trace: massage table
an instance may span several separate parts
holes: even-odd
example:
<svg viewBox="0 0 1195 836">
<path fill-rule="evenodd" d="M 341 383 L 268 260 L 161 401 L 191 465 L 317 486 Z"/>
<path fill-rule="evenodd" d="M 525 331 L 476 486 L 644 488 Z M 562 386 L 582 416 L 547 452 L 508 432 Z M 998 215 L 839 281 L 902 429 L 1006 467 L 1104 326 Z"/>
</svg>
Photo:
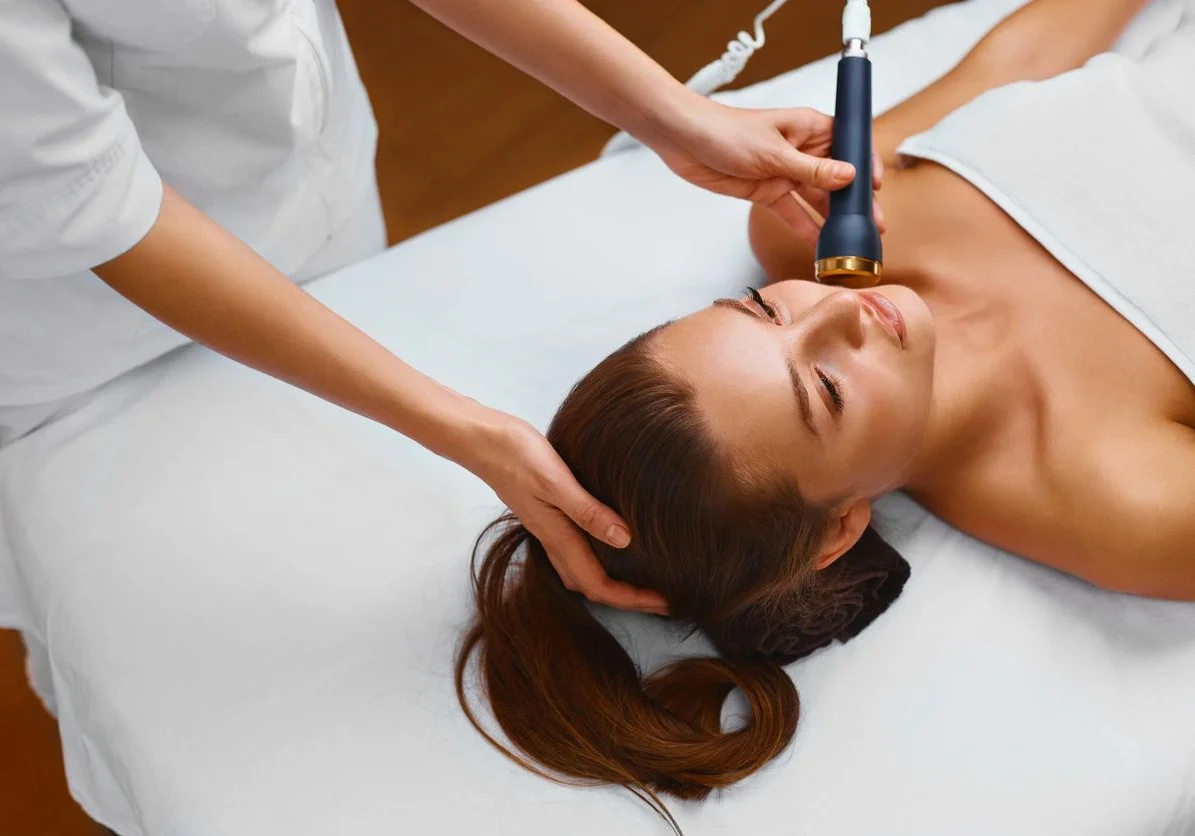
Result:
<svg viewBox="0 0 1195 836">
<path fill-rule="evenodd" d="M 399 834 L 667 834 L 665 822 L 622 789 L 559 786 L 523 771 L 488 746 L 459 711 L 452 680 L 454 649 L 471 613 L 467 565 L 475 535 L 502 509 L 486 485 L 399 435 L 197 347 L 186 347 L 107 386 L 85 406 L 0 452 L 0 622 L 24 632 L 37 691 L 57 714 L 70 790 L 90 816 L 123 836 L 395 836 Z M 1195 606 L 1113 594 L 976 542 L 896 494 L 877 504 L 878 527 L 912 565 L 912 578 L 894 606 L 854 641 L 826 648 L 788 668 L 802 695 L 796 742 L 760 773 L 702 803 L 668 802 L 686 834 L 800 833 L 821 836 L 1059 836 L 1178 836 L 1195 832 Z M 605 354 L 641 330 L 763 281 L 746 238 L 747 204 L 705 193 L 673 176 L 648 152 L 633 150 L 602 159 L 307 285 L 310 292 L 416 366 L 466 394 L 545 426 L 570 385 Z M 881 111 L 943 74 L 1019 0 L 973 0 L 936 10 L 874 40 L 875 106 Z M 723 97 L 743 106 L 806 105 L 832 111 L 835 57 Z M 601 617 L 646 668 L 711 648 L 661 619 L 601 611 Z M 732 695 L 727 720 L 744 708 Z"/>
</svg>

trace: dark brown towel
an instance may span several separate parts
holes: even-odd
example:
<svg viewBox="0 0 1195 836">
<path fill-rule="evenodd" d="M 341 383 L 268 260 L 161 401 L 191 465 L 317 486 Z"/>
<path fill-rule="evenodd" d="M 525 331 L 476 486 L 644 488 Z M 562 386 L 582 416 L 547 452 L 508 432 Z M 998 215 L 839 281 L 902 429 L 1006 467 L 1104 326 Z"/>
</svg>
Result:
<svg viewBox="0 0 1195 836">
<path fill-rule="evenodd" d="M 870 527 L 851 550 L 818 574 L 815 593 L 794 598 L 791 605 L 763 610 L 751 609 L 706 632 L 723 655 L 734 657 L 765 657 L 780 664 L 787 664 L 830 644 L 834 640 L 845 642 L 859 634 L 896 600 L 910 575 L 909 564 Z"/>
</svg>

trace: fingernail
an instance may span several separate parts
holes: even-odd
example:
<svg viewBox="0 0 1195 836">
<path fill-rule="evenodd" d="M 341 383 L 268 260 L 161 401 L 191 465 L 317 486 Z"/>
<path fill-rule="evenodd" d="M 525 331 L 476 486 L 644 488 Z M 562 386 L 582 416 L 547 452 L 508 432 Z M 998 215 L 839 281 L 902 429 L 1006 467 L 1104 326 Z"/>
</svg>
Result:
<svg viewBox="0 0 1195 836">
<path fill-rule="evenodd" d="M 833 166 L 832 171 L 833 175 L 838 179 L 842 179 L 844 180 L 853 178 L 854 174 L 854 167 L 848 163 L 844 163 L 840 162 Z"/>
<path fill-rule="evenodd" d="M 622 548 L 628 545 L 630 541 L 630 536 L 628 531 L 623 527 L 616 525 L 611 525 L 607 530 L 606 535 L 606 539 L 609 544 L 617 548 Z"/>
</svg>

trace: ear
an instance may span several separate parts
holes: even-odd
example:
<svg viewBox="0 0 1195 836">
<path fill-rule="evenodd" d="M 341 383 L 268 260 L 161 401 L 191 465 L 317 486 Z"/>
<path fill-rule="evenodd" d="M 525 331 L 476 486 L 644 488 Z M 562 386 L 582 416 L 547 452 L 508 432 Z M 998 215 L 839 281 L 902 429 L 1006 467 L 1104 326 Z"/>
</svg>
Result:
<svg viewBox="0 0 1195 836">
<path fill-rule="evenodd" d="M 830 520 L 827 536 L 817 560 L 816 567 L 819 571 L 829 566 L 854 546 L 866 530 L 871 520 L 871 507 L 868 499 L 858 499 L 836 510 Z"/>
</svg>

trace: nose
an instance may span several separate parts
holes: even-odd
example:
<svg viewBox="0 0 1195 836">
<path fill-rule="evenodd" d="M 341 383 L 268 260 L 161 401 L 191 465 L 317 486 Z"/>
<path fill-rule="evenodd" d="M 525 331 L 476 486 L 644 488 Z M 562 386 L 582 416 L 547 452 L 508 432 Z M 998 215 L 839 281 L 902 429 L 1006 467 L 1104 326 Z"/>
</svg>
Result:
<svg viewBox="0 0 1195 836">
<path fill-rule="evenodd" d="M 818 342 L 846 343 L 853 348 L 861 348 L 865 342 L 864 311 L 857 292 L 847 289 L 838 289 L 825 296 L 806 312 L 805 316 L 793 323 L 805 336 L 807 340 Z"/>
</svg>

